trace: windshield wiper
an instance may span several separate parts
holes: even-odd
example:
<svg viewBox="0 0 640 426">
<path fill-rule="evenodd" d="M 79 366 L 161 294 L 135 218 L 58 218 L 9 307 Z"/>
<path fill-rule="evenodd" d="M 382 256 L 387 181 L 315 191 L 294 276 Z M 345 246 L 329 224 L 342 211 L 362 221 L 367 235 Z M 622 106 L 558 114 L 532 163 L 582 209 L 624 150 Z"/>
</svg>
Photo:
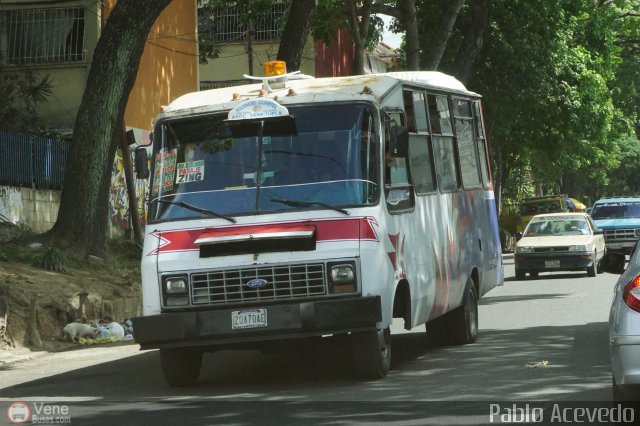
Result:
<svg viewBox="0 0 640 426">
<path fill-rule="evenodd" d="M 293 207 L 301 207 L 318 206 L 333 210 L 342 213 L 346 215 L 351 215 L 347 210 L 328 204 L 322 202 L 314 201 L 305 201 L 301 200 L 285 199 L 273 197 L 269 197 L 270 201 L 284 204 Z"/>
<path fill-rule="evenodd" d="M 221 218 L 229 221 L 236 224 L 236 220 L 234 218 L 220 214 L 210 210 L 201 208 L 180 201 L 158 200 L 156 202 L 167 204 L 176 205 L 192 211 L 205 214 L 209 214 L 215 217 Z"/>
</svg>

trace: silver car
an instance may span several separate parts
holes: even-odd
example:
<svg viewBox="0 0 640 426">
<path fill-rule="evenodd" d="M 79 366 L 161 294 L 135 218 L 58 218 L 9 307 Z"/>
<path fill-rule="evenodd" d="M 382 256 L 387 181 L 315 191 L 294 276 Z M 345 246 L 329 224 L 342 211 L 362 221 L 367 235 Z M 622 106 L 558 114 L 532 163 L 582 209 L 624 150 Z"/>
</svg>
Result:
<svg viewBox="0 0 640 426">
<path fill-rule="evenodd" d="M 625 255 L 620 253 L 607 253 L 603 259 L 601 265 L 603 271 L 621 275 L 615 287 L 614 295 L 609 318 L 609 343 L 613 381 L 612 394 L 614 400 L 638 400 L 640 396 L 640 251 L 637 246 L 631 254 L 628 265 L 625 270 Z"/>
</svg>

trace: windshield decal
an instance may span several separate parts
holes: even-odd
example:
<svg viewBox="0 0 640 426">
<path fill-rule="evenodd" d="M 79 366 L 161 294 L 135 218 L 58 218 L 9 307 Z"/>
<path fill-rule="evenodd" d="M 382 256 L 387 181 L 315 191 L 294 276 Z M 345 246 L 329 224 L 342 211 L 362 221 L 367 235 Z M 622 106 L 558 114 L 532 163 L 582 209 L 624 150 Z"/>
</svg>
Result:
<svg viewBox="0 0 640 426">
<path fill-rule="evenodd" d="M 161 167 L 156 167 L 154 171 L 154 175 L 152 191 L 153 196 L 158 194 L 159 189 L 163 192 L 169 192 L 173 190 L 175 178 L 176 167 L 177 149 L 175 148 L 169 150 L 164 149 L 157 153 L 155 159 L 155 165 L 161 165 Z"/>
<path fill-rule="evenodd" d="M 608 207 L 632 206 L 635 206 L 640 205 L 640 202 L 635 202 L 631 201 L 629 202 L 610 202 L 600 203 L 596 206 L 597 208 Z"/>
<path fill-rule="evenodd" d="M 531 222 L 553 221 L 579 220 L 583 220 L 583 217 L 579 215 L 565 215 L 561 216 L 554 216 L 534 217 Z"/>
<path fill-rule="evenodd" d="M 177 175 L 176 184 L 203 181 L 205 172 L 204 167 L 204 160 L 197 160 L 199 161 L 194 161 L 179 163 L 177 165 Z"/>
<path fill-rule="evenodd" d="M 243 101 L 235 108 L 229 112 L 228 117 L 229 120 L 256 119 L 262 118 L 282 116 L 288 115 L 288 109 L 275 101 L 267 98 L 262 99 L 254 99 Z"/>
</svg>

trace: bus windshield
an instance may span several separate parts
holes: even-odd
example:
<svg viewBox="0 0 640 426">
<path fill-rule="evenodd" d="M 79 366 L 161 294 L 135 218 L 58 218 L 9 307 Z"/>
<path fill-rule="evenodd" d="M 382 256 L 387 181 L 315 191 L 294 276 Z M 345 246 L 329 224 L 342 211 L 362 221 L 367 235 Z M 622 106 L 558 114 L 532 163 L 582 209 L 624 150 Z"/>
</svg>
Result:
<svg viewBox="0 0 640 426">
<path fill-rule="evenodd" d="M 232 132 L 226 120 L 226 113 L 178 119 L 162 122 L 156 132 L 149 215 L 149 221 L 193 219 L 205 217 L 208 211 L 214 216 L 230 216 L 254 214 L 304 208 L 341 208 L 374 204 L 378 202 L 380 190 L 380 137 L 375 130 L 373 109 L 365 104 L 336 104 L 317 106 L 292 107 L 288 108 L 295 121 L 295 133 L 283 135 L 271 126 L 265 126 L 262 137 L 250 132 Z"/>
</svg>

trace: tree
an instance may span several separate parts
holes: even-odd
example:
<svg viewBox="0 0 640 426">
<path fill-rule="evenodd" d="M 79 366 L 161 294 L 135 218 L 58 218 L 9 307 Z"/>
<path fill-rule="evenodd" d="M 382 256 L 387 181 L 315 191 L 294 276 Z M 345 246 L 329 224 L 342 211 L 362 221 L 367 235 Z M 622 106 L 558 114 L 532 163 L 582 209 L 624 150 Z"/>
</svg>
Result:
<svg viewBox="0 0 640 426">
<path fill-rule="evenodd" d="M 617 140 L 626 130 L 618 124 L 626 114 L 616 106 L 611 89 L 616 86 L 615 72 L 621 59 L 613 42 L 616 38 L 615 19 L 612 8 L 602 7 L 594 9 L 592 0 L 559 0 L 533 4 L 524 0 L 504 1 L 493 0 L 491 10 L 492 22 L 490 35 L 486 37 L 483 49 L 470 76 L 468 86 L 483 94 L 489 141 L 493 143 L 497 197 L 501 196 L 500 184 L 504 185 L 504 193 L 515 199 L 523 194 L 523 184 L 531 196 L 534 190 L 549 192 L 569 191 L 574 196 L 588 193 L 590 187 L 604 186 L 619 163 Z M 514 179 L 528 171 L 528 179 Z"/>
<path fill-rule="evenodd" d="M 374 2 L 371 8 L 372 13 L 378 13 L 394 17 L 398 23 L 400 28 L 403 28 L 405 32 L 405 43 L 404 47 L 406 62 L 406 68 L 409 70 L 420 70 L 420 42 L 417 18 L 416 17 L 416 0 L 401 0 L 392 2 L 382 1 Z"/>
<path fill-rule="evenodd" d="M 46 235 L 60 246 L 73 251 L 78 257 L 91 253 L 103 256 L 106 248 L 106 219 L 105 206 L 112 163 L 107 161 L 110 148 L 115 150 L 117 124 L 123 117 L 129 94 L 134 84 L 148 33 L 157 18 L 171 0 L 119 0 L 110 15 L 96 47 L 85 90 L 76 119 L 73 138 L 65 174 L 65 184 L 62 191 L 60 208 L 57 220 L 53 227 Z"/>
<path fill-rule="evenodd" d="M 489 27 L 491 21 L 489 12 L 491 0 L 472 0 L 467 3 L 471 12 L 463 16 L 463 20 L 460 24 L 462 35 L 462 41 L 456 54 L 451 73 L 464 83 L 468 80 L 473 64 L 483 48 L 484 37 Z"/>
<path fill-rule="evenodd" d="M 440 62 L 443 56 L 460 10 L 465 2 L 465 0 L 452 0 L 446 2 L 445 6 L 441 8 L 441 12 L 438 24 L 435 32 L 430 37 L 429 42 L 425 50 L 426 53 L 423 62 L 424 67 L 429 70 L 437 70 Z"/>
<path fill-rule="evenodd" d="M 287 62 L 288 71 L 295 71 L 300 69 L 302 53 L 308 37 L 315 16 L 316 4 L 316 0 L 292 0 L 288 12 L 277 56 L 277 59 Z"/>
<path fill-rule="evenodd" d="M 366 49 L 372 49 L 380 41 L 384 24 L 381 18 L 371 15 L 372 0 L 359 1 L 355 0 L 326 0 L 318 4 L 317 13 L 312 31 L 315 37 L 328 43 L 334 39 L 338 29 L 347 29 L 354 40 L 355 50 L 352 74 L 358 75 L 364 73 L 364 57 Z"/>
</svg>

